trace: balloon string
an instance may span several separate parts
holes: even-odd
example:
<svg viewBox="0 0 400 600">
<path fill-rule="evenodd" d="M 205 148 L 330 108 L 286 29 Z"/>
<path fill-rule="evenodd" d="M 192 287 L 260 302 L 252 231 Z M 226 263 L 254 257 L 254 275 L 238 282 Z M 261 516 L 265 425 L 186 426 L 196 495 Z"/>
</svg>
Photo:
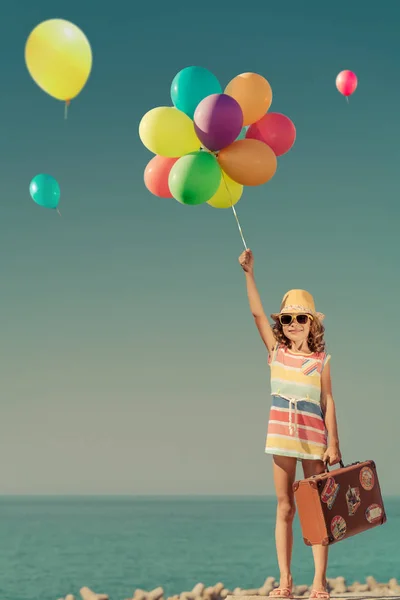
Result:
<svg viewBox="0 0 400 600">
<path fill-rule="evenodd" d="M 56 211 L 60 217 L 62 216 L 60 211 L 57 207 L 56 210 Z"/>
<path fill-rule="evenodd" d="M 245 241 L 240 223 L 234 206 L 232 200 L 232 196 L 226 181 L 224 172 L 221 170 L 222 172 L 222 176 L 226 189 L 228 193 L 231 206 L 234 216 L 236 220 L 239 231 L 245 250 L 248 250 L 248 248 Z"/>
<path fill-rule="evenodd" d="M 347 95 L 346 98 L 347 104 L 349 104 L 349 98 Z"/>
<path fill-rule="evenodd" d="M 67 120 L 68 116 L 68 108 L 70 104 L 70 100 L 66 100 L 65 104 L 64 113 L 64 119 Z"/>
</svg>

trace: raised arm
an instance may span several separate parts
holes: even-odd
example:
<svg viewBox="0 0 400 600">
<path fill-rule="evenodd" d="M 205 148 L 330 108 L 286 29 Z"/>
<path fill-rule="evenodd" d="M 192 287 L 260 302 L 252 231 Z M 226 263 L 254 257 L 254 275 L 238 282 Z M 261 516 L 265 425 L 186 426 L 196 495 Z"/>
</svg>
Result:
<svg viewBox="0 0 400 600">
<path fill-rule="evenodd" d="M 262 339 L 267 348 L 269 353 L 271 353 L 275 345 L 276 341 L 274 334 L 264 310 L 254 277 L 254 256 L 250 249 L 248 249 L 239 256 L 239 262 L 245 274 L 246 284 L 250 310 L 254 318 L 255 323 Z"/>
</svg>

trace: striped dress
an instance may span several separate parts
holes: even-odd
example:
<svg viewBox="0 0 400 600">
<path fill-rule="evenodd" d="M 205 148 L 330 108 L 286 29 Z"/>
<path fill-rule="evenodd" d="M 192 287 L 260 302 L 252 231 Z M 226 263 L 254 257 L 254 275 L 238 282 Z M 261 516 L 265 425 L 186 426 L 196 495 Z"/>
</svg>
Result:
<svg viewBox="0 0 400 600">
<path fill-rule="evenodd" d="M 269 357 L 269 363 L 271 371 L 271 388 L 272 402 L 266 442 L 265 452 L 270 454 L 294 457 L 299 460 L 304 459 L 321 460 L 327 447 L 327 433 L 321 403 L 321 375 L 324 367 L 331 356 L 325 353 L 319 353 L 305 354 L 292 351 L 283 344 L 277 344 Z"/>
</svg>

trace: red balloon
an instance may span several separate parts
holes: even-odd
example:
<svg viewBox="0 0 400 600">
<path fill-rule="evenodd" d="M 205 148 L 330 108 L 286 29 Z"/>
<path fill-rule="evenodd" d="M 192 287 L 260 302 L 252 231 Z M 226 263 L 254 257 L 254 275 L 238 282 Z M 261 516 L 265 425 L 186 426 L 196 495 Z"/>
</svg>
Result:
<svg viewBox="0 0 400 600">
<path fill-rule="evenodd" d="M 289 151 L 296 139 L 296 130 L 292 121 L 284 115 L 279 113 L 270 113 L 268 112 L 258 121 L 250 126 L 245 137 L 251 139 L 256 139 L 265 143 L 272 149 L 276 156 L 282 155 Z"/>
<path fill-rule="evenodd" d="M 339 92 L 343 94 L 346 97 L 350 96 L 356 90 L 358 83 L 357 77 L 355 73 L 348 70 L 344 70 L 339 73 L 336 79 L 336 86 Z"/>
<path fill-rule="evenodd" d="M 156 196 L 163 198 L 173 198 L 169 188 L 168 181 L 170 171 L 179 158 L 172 158 L 156 155 L 150 160 L 145 169 L 144 174 L 144 183 L 149 191 Z"/>
</svg>

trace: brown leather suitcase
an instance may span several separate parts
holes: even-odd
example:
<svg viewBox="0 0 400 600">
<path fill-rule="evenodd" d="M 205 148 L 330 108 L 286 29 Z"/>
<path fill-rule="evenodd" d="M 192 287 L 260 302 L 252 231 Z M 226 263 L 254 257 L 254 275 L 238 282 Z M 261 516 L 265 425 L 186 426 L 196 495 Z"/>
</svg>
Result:
<svg viewBox="0 0 400 600">
<path fill-rule="evenodd" d="M 318 544 L 329 545 L 367 530 L 386 522 L 386 516 L 377 474 L 376 466 L 373 461 L 367 461 L 352 464 L 345 467 L 342 461 L 339 468 L 307 479 L 295 482 L 293 488 L 304 541 L 309 546 Z"/>
</svg>

